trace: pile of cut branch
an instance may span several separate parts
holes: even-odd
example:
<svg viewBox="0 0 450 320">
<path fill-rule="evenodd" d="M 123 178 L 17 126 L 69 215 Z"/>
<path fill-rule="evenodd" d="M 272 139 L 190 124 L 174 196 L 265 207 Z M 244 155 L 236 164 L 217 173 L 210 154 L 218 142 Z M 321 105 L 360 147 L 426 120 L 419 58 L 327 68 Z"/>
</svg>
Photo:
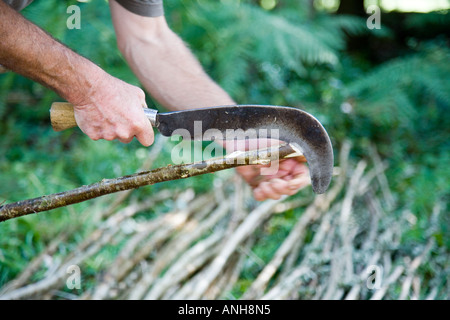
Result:
<svg viewBox="0 0 450 320">
<path fill-rule="evenodd" d="M 437 248 L 432 235 L 442 206 L 436 205 L 431 223 L 428 242 L 413 252 L 401 251 L 400 240 L 408 225 L 408 212 L 401 216 L 392 214 L 396 206 L 384 172 L 386 168 L 372 149 L 370 161 L 363 160 L 354 165 L 349 162 L 350 144 L 344 144 L 340 150 L 338 167 L 330 189 L 326 194 L 304 199 L 295 197 L 259 202 L 252 201 L 250 189 L 236 176 L 226 180 L 217 179 L 214 190 L 204 194 L 195 194 L 193 190 L 162 190 L 144 201 L 130 197 L 130 190 L 115 195 L 113 203 L 108 206 L 93 205 L 87 214 L 92 215 L 93 208 L 99 208 L 95 214 L 96 228 L 80 242 L 74 250 L 64 255 L 56 254 L 60 243 L 67 240 L 76 230 L 67 230 L 51 242 L 43 252 L 29 263 L 28 267 L 14 280 L 0 288 L 0 298 L 7 299 L 265 299 L 434 299 L 444 291 L 440 280 L 423 290 L 421 284 L 426 280 L 417 270 L 429 260 L 430 252 Z M 257 255 L 255 248 L 265 247 L 271 232 L 268 226 L 285 212 L 298 213 L 298 217 L 270 257 L 263 259 Z M 89 264 L 111 247 L 115 248 L 113 258 L 99 267 L 100 271 L 93 275 L 83 273 Z M 174 202 L 170 211 L 147 220 L 138 216 L 169 200 Z M 70 289 L 68 282 L 71 266 L 77 266 L 81 272 L 81 289 Z M 156 145 L 152 154 L 142 168 L 147 169 L 159 152 Z M 445 270 L 437 270 L 437 278 L 445 279 Z"/>
</svg>

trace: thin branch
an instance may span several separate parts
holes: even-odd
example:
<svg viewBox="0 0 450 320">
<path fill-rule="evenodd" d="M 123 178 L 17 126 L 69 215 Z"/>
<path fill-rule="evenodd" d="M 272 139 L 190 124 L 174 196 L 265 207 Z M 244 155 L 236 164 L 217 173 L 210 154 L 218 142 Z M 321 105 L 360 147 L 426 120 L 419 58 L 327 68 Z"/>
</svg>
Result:
<svg viewBox="0 0 450 320">
<path fill-rule="evenodd" d="M 116 192 L 133 189 L 162 182 L 186 178 L 227 169 L 244 165 L 255 164 L 267 164 L 271 161 L 291 157 L 295 154 L 301 156 L 289 145 L 283 145 L 278 148 L 272 148 L 242 152 L 235 152 L 222 158 L 217 158 L 189 164 L 169 165 L 169 166 L 112 179 L 104 179 L 99 182 L 67 191 L 38 197 L 0 206 L 0 222 L 26 215 L 50 210 L 81 202 Z"/>
</svg>

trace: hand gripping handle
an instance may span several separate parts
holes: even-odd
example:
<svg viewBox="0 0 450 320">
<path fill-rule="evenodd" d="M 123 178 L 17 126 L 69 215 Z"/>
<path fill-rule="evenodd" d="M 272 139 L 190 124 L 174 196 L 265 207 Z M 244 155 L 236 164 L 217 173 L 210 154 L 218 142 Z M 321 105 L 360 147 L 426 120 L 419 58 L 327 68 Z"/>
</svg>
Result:
<svg viewBox="0 0 450 320">
<path fill-rule="evenodd" d="M 50 111 L 50 118 L 52 127 L 56 131 L 62 131 L 77 126 L 76 120 L 75 118 L 73 105 L 69 103 L 65 102 L 56 102 L 52 104 Z M 156 123 L 156 115 L 158 111 L 153 109 L 144 108 L 144 112 L 147 117 L 150 121 L 153 127 Z"/>
</svg>

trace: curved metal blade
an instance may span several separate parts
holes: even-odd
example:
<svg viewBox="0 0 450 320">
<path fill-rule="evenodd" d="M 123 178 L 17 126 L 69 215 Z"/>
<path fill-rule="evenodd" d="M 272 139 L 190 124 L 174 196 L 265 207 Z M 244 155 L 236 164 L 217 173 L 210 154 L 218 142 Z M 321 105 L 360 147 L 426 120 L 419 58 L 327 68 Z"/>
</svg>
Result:
<svg viewBox="0 0 450 320">
<path fill-rule="evenodd" d="M 313 191 L 319 194 L 327 191 L 332 175 L 334 158 L 330 140 L 326 131 L 317 119 L 308 113 L 297 108 L 261 105 L 237 105 L 235 106 L 222 106 L 163 113 L 158 113 L 156 119 L 156 126 L 163 135 L 170 136 L 178 129 L 186 129 L 194 140 L 209 140 L 202 135 L 209 129 L 217 129 L 226 137 L 227 130 L 234 130 L 241 129 L 245 131 L 254 129 L 258 133 L 262 129 L 266 129 L 264 138 L 271 138 L 272 129 L 276 129 L 279 135 L 277 139 L 296 145 L 302 150 L 309 166 Z M 197 126 L 199 120 L 202 127 Z"/>
</svg>

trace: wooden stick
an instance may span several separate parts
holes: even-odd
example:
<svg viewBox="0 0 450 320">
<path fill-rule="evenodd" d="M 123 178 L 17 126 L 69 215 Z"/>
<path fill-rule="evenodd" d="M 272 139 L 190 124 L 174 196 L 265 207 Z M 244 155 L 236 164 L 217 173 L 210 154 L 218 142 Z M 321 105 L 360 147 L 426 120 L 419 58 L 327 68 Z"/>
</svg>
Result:
<svg viewBox="0 0 450 320">
<path fill-rule="evenodd" d="M 228 260 L 242 242 L 267 218 L 271 215 L 272 211 L 276 204 L 284 200 L 285 195 L 278 200 L 268 200 L 263 203 L 252 211 L 233 233 L 225 243 L 221 250 L 205 271 L 201 279 L 192 290 L 191 295 L 191 299 L 200 299 L 211 284 L 223 270 L 226 265 Z"/>
<path fill-rule="evenodd" d="M 327 211 L 329 207 L 344 186 L 345 174 L 347 170 L 347 164 L 350 147 L 349 143 L 345 143 L 341 151 L 340 162 L 344 171 L 342 173 L 339 177 L 338 181 L 330 191 L 323 195 L 317 196 L 312 204 L 306 209 L 304 213 L 299 219 L 289 234 L 280 246 L 271 260 L 259 274 L 248 290 L 244 294 L 244 299 L 255 299 L 263 295 L 266 288 L 273 277 L 285 261 L 287 255 L 292 252 L 296 244 L 303 245 L 305 235 L 305 231 L 309 224 L 320 217 L 322 213 Z"/>
<path fill-rule="evenodd" d="M 136 172 L 148 171 L 153 163 L 160 154 L 165 142 L 167 142 L 168 138 L 161 135 L 158 135 L 155 140 L 152 146 L 151 150 L 145 158 L 140 168 Z M 132 192 L 133 188 L 122 192 L 114 198 L 113 202 L 108 206 L 106 210 L 102 212 L 102 218 L 108 217 L 109 215 L 113 214 L 115 210 L 119 207 L 119 205 L 125 201 Z"/>
<path fill-rule="evenodd" d="M 38 197 L 0 206 L 0 222 L 26 215 L 50 210 L 78 203 L 108 194 L 154 184 L 161 182 L 186 178 L 227 169 L 244 165 L 257 164 L 267 164 L 271 161 L 291 157 L 295 154 L 301 156 L 289 145 L 283 145 L 278 148 L 269 148 L 261 150 L 256 150 L 244 152 L 235 152 L 222 158 L 217 158 L 194 163 L 187 164 L 173 165 L 122 177 L 111 179 L 104 179 L 99 182 L 67 191 Z"/>
</svg>

